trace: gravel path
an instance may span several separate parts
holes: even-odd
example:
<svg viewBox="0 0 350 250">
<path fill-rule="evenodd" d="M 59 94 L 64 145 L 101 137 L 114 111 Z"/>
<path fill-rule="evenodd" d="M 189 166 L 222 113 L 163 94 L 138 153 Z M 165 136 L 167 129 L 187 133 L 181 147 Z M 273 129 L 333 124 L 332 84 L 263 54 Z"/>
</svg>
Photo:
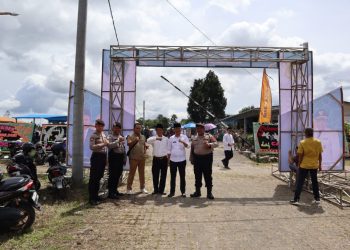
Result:
<svg viewBox="0 0 350 250">
<path fill-rule="evenodd" d="M 213 193 L 216 200 L 210 201 L 205 198 L 181 198 L 178 183 L 175 197 L 171 198 L 165 197 L 139 194 L 125 197 L 118 201 L 107 201 L 97 207 L 83 211 L 84 223 L 79 229 L 67 233 L 73 236 L 74 241 L 66 242 L 64 248 L 95 249 L 267 249 L 350 249 L 350 210 L 342 210 L 324 201 L 319 206 L 311 205 L 312 196 L 306 193 L 302 193 L 303 206 L 296 207 L 289 204 L 292 193 L 286 184 L 271 176 L 271 169 L 267 166 L 257 165 L 240 155 L 236 154 L 230 164 L 231 170 L 224 170 L 221 166 L 223 148 L 218 148 L 215 153 L 213 176 Z M 194 178 L 192 165 L 187 164 L 187 196 L 194 191 Z M 146 172 L 147 179 L 146 183 L 148 190 L 152 191 L 151 173 L 149 165 Z M 138 186 L 136 175 L 134 187 Z M 169 191 L 169 177 L 166 190 Z M 206 194 L 206 190 L 202 189 L 202 193 Z M 125 186 L 120 189 L 124 191 Z"/>
</svg>

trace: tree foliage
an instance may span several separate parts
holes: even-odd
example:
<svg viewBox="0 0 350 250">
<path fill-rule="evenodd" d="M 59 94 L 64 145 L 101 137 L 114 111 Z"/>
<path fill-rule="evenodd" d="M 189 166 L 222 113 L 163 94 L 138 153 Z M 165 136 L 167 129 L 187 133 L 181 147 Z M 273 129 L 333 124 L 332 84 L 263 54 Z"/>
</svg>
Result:
<svg viewBox="0 0 350 250">
<path fill-rule="evenodd" d="M 238 113 L 240 114 L 247 111 L 254 109 L 255 108 L 252 104 L 252 106 L 248 106 L 241 109 Z"/>
<path fill-rule="evenodd" d="M 213 114 L 217 119 L 221 119 L 225 117 L 225 109 L 227 104 L 227 100 L 224 95 L 224 91 L 219 80 L 217 76 L 214 72 L 210 70 L 204 79 L 195 79 L 190 91 L 190 96 L 191 98 L 188 102 L 187 112 L 188 112 L 190 118 L 195 122 L 212 122 L 216 120 L 206 113 L 203 109 L 204 108 Z M 202 108 L 197 105 L 195 101 L 200 104 L 203 108 Z"/>
</svg>

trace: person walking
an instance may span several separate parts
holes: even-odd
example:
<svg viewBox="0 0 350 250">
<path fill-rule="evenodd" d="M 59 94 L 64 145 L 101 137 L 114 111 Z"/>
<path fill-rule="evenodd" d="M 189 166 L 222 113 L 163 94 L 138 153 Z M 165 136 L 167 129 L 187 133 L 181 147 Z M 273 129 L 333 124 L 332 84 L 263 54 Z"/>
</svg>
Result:
<svg viewBox="0 0 350 250">
<path fill-rule="evenodd" d="M 186 153 L 185 148 L 189 147 L 189 140 L 187 136 L 181 133 L 181 123 L 175 123 L 173 124 L 175 134 L 170 137 L 168 144 L 168 156 L 170 160 L 170 171 L 171 175 L 170 192 L 168 197 L 173 197 L 175 194 L 176 180 L 177 170 L 179 171 L 180 179 L 180 189 L 182 197 L 186 197 L 186 182 L 185 178 L 186 168 L 185 170 L 186 164 Z"/>
<path fill-rule="evenodd" d="M 164 191 L 166 182 L 168 163 L 167 147 L 168 143 L 168 138 L 163 135 L 164 131 L 162 124 L 156 124 L 156 135 L 152 136 L 147 139 L 147 143 L 152 145 L 153 149 L 152 171 L 153 183 L 153 187 L 154 189 L 152 194 L 158 194 L 165 195 Z"/>
<path fill-rule="evenodd" d="M 118 187 L 119 181 L 123 171 L 123 167 L 125 164 L 126 159 L 125 154 L 125 145 L 124 147 L 125 138 L 121 134 L 121 124 L 117 121 L 112 128 L 113 133 L 108 136 L 109 143 L 108 146 L 109 151 L 108 152 L 109 173 L 108 184 L 108 197 L 111 199 L 117 199 L 118 197 L 123 195 L 123 193 L 118 192 Z"/>
<path fill-rule="evenodd" d="M 298 166 L 297 183 L 295 192 L 294 197 L 290 202 L 294 205 L 299 205 L 300 196 L 303 187 L 304 181 L 308 174 L 309 173 L 311 177 L 314 199 L 313 203 L 320 204 L 320 198 L 318 182 L 317 177 L 317 170 L 321 171 L 322 161 L 322 154 L 323 150 L 321 142 L 317 139 L 313 137 L 313 128 L 306 128 L 304 132 L 306 138 L 300 142 L 297 153 L 298 155 Z"/>
<path fill-rule="evenodd" d="M 226 132 L 223 137 L 223 141 L 225 158 L 221 160 L 224 166 L 224 168 L 229 169 L 229 161 L 233 156 L 233 152 L 234 142 L 235 144 L 232 134 L 232 128 L 230 127 L 228 127 Z"/>
<path fill-rule="evenodd" d="M 140 184 L 140 192 L 145 193 L 143 194 L 148 194 L 148 192 L 145 188 L 145 159 L 146 145 L 146 141 L 145 136 L 141 134 L 142 125 L 138 123 L 135 123 L 133 133 L 127 138 L 127 142 L 129 149 L 129 158 L 130 168 L 127 183 L 127 194 L 132 194 L 132 186 L 135 174 L 137 169 L 138 169 Z"/>
<path fill-rule="evenodd" d="M 95 132 L 91 135 L 90 140 L 89 146 L 91 151 L 92 149 L 92 154 L 90 160 L 90 175 L 88 187 L 89 193 L 89 203 L 92 205 L 98 205 L 101 199 L 98 195 L 100 185 L 100 181 L 104 174 L 107 158 L 107 151 L 108 141 L 103 131 L 104 125 L 104 120 L 98 119 L 95 123 Z"/>
<path fill-rule="evenodd" d="M 210 134 L 205 132 L 204 124 L 200 123 L 196 124 L 197 135 L 193 139 L 191 146 L 191 151 L 190 160 L 194 167 L 195 181 L 195 185 L 196 191 L 189 196 L 194 197 L 201 197 L 202 177 L 203 175 L 207 189 L 207 199 L 214 199 L 212 192 L 212 174 L 213 152 L 214 148 L 218 146 L 216 139 Z"/>
</svg>

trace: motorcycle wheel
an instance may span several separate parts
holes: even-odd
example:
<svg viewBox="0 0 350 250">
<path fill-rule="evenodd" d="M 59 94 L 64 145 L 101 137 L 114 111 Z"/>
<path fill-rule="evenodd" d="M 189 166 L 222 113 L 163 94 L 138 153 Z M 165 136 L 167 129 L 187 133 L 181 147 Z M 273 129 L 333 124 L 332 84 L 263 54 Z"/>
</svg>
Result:
<svg viewBox="0 0 350 250">
<path fill-rule="evenodd" d="M 21 219 L 16 223 L 18 224 L 12 227 L 11 226 L 11 230 L 21 233 L 27 230 L 31 227 L 35 220 L 35 212 L 33 206 L 29 203 L 25 201 L 20 201 L 18 205 L 14 202 L 10 205 L 10 207 L 14 207 L 19 210 L 21 211 Z"/>
</svg>

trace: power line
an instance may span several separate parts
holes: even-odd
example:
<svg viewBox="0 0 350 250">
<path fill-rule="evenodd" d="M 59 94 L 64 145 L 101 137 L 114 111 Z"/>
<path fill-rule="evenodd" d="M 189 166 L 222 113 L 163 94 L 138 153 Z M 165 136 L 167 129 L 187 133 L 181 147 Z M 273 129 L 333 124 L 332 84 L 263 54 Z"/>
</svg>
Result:
<svg viewBox="0 0 350 250">
<path fill-rule="evenodd" d="M 113 12 L 111 6 L 110 0 L 108 0 L 109 8 L 112 21 L 115 34 L 117 42 L 118 49 L 120 45 L 119 46 L 119 41 L 117 33 L 114 19 L 113 14 Z"/>
<path fill-rule="evenodd" d="M 210 37 L 197 26 L 178 9 L 168 0 L 165 1 L 173 8 L 184 18 L 198 31 L 209 41 L 215 46 L 218 46 Z M 250 74 L 252 77 L 259 81 L 261 81 L 255 75 L 246 69 L 242 68 L 240 68 Z M 270 78 L 272 79 L 271 76 Z"/>
<path fill-rule="evenodd" d="M 217 46 L 216 43 L 211 40 L 208 35 L 205 34 L 207 33 L 205 33 L 198 27 L 194 24 L 179 10 L 168 0 L 166 0 L 169 5 L 173 8 L 183 17 L 196 29 L 205 37 L 214 45 Z"/>
</svg>

